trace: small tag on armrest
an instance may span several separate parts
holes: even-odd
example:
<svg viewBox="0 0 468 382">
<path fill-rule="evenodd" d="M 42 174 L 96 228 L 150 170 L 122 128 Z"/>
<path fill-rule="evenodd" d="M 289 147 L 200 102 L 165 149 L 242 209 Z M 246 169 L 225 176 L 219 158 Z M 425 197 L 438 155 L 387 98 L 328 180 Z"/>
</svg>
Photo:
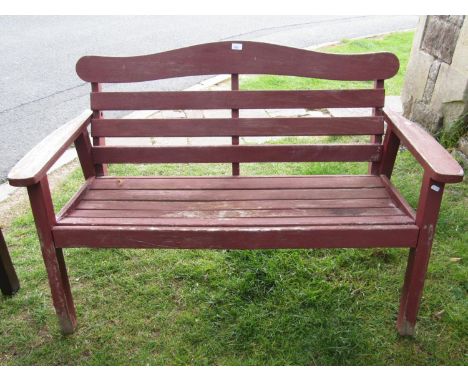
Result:
<svg viewBox="0 0 468 382">
<path fill-rule="evenodd" d="M 431 188 L 433 191 L 438 192 L 440 191 L 440 187 L 436 185 L 432 185 Z"/>
</svg>

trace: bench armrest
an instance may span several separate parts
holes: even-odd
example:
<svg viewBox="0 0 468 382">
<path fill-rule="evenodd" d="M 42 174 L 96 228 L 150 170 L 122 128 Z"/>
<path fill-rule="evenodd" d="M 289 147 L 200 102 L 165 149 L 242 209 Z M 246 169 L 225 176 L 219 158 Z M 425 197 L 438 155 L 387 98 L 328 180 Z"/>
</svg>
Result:
<svg viewBox="0 0 468 382">
<path fill-rule="evenodd" d="M 459 164 L 442 145 L 441 145 L 427 132 L 418 124 L 409 120 L 388 108 L 384 108 L 383 113 L 385 121 L 388 123 L 391 130 L 408 149 L 425 169 L 433 180 L 443 183 L 456 183 L 462 181 L 464 173 L 462 168 Z"/>
<path fill-rule="evenodd" d="M 78 116 L 60 127 L 42 140 L 19 161 L 8 174 L 8 179 L 11 186 L 29 186 L 38 183 L 56 161 L 75 140 L 82 134 L 83 130 L 87 128 L 91 120 L 92 114 L 92 110 L 86 110 Z"/>
</svg>

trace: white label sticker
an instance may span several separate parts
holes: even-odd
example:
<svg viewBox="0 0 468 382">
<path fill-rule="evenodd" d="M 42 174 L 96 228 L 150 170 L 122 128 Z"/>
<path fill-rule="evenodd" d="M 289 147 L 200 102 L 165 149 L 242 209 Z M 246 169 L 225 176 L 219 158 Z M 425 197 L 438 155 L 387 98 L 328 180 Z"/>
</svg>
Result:
<svg viewBox="0 0 468 382">
<path fill-rule="evenodd" d="M 431 188 L 433 190 L 437 192 L 441 191 L 440 190 L 440 187 L 436 185 L 432 185 Z"/>
<path fill-rule="evenodd" d="M 242 47 L 242 43 L 232 43 L 232 50 L 242 50 L 243 46 Z"/>
</svg>

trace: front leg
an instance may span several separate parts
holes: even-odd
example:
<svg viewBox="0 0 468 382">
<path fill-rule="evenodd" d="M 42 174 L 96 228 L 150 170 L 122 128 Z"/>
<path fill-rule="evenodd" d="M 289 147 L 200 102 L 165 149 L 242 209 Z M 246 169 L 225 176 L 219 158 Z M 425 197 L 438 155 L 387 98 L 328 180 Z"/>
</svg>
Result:
<svg viewBox="0 0 468 382">
<path fill-rule="evenodd" d="M 399 313 L 397 323 L 398 332 L 402 335 L 414 335 L 416 320 L 419 308 L 432 245 L 443 192 L 444 184 L 434 181 L 425 173 L 422 186 L 416 218 L 416 223 L 420 229 L 419 235 L 416 247 L 410 249 L 405 278 L 401 296 Z"/>
<path fill-rule="evenodd" d="M 67 274 L 66 268 L 61 248 L 56 248 L 53 240 L 52 229 L 56 222 L 47 177 L 45 176 L 37 183 L 28 187 L 28 192 L 29 196 L 41 247 L 43 258 L 48 276 L 49 283 L 51 290 L 53 302 L 59 321 L 62 333 L 67 334 L 73 333 L 76 327 L 76 315 Z"/>
</svg>

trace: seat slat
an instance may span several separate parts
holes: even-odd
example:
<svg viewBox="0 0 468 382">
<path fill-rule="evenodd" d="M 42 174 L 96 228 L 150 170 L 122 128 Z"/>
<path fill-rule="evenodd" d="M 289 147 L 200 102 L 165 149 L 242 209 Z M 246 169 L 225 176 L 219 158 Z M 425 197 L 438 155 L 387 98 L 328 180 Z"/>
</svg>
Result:
<svg viewBox="0 0 468 382">
<path fill-rule="evenodd" d="M 301 217 L 324 216 L 388 216 L 405 215 L 402 211 L 394 207 L 388 208 L 336 208 L 296 209 L 292 208 L 286 209 L 250 210 L 241 209 L 237 210 L 202 210 L 198 211 L 182 210 L 165 211 L 163 210 L 135 210 L 101 210 L 97 209 L 93 210 L 89 210 L 78 209 L 70 212 L 66 217 L 91 218 L 101 218 L 105 217 L 118 218 L 163 218 L 202 218 L 206 219 L 219 218 L 233 218 L 288 217 Z"/>
<path fill-rule="evenodd" d="M 253 91 L 184 91 L 132 92 L 91 92 L 91 109 L 96 110 L 163 110 L 186 109 L 260 109 L 301 108 L 316 109 L 325 108 L 357 108 L 384 107 L 384 89 L 354 89 L 352 90 L 305 90 Z"/>
<path fill-rule="evenodd" d="M 99 248 L 174 248 L 197 249 L 281 249 L 304 248 L 367 248 L 390 247 L 415 247 L 419 231 L 417 225 L 363 225 L 361 226 L 315 226 L 293 227 L 257 227 L 253 228 L 227 227 L 218 228 L 206 227 L 157 227 L 141 227 L 129 226 L 123 227 L 101 226 L 86 227 L 82 226 L 57 226 L 53 228 L 54 243 L 61 248 L 76 248 L 80 247 Z"/>
<path fill-rule="evenodd" d="M 73 225 L 124 226 L 128 225 L 132 226 L 136 225 L 143 226 L 206 226 L 216 227 L 237 226 L 284 226 L 307 225 L 373 225 L 396 224 L 414 224 L 414 221 L 405 215 L 399 215 L 397 216 L 332 216 L 296 217 L 244 218 L 150 218 L 117 217 L 119 218 L 107 217 L 98 218 L 92 217 L 64 217 L 57 223 L 60 225 Z"/>
<path fill-rule="evenodd" d="M 328 162 L 332 161 L 339 162 L 364 162 L 369 161 L 374 162 L 380 159 L 382 146 L 378 144 L 347 144 L 335 145 L 329 144 L 327 145 L 280 145 L 208 146 L 180 146 L 158 147 L 126 147 L 122 146 L 116 147 L 109 146 L 105 147 L 93 147 L 92 152 L 94 163 L 213 163 L 252 162 Z"/>
<path fill-rule="evenodd" d="M 387 198 L 380 198 L 378 199 L 315 199 L 311 200 L 303 199 L 276 200 L 272 199 L 267 200 L 215 201 L 145 201 L 123 200 L 82 200 L 76 207 L 76 209 L 91 210 L 95 209 L 108 210 L 116 209 L 121 210 L 125 209 L 128 210 L 139 209 L 169 211 L 182 210 L 191 211 L 214 210 L 259 209 L 263 210 L 284 208 L 299 209 L 326 208 L 332 206 L 335 208 L 344 208 L 361 207 L 370 208 L 393 207 L 395 206 L 391 199 Z"/>
<path fill-rule="evenodd" d="M 387 191 L 383 188 L 355 188 L 353 189 L 294 189 L 280 190 L 276 189 L 264 190 L 90 190 L 83 196 L 83 200 L 143 200 L 152 201 L 162 200 L 181 201 L 188 200 L 192 201 L 241 200 L 266 200 L 273 199 L 277 200 L 298 199 L 319 199 L 374 198 L 388 198 Z"/>
<path fill-rule="evenodd" d="M 111 137 L 202 137 L 243 136 L 310 136 L 361 135 L 384 134 L 383 117 L 343 117 L 335 118 L 321 117 L 319 118 L 242 118 L 238 119 L 220 118 L 206 119 L 202 118 L 196 119 L 100 119 L 92 121 L 91 134 L 96 137 L 106 136 Z"/>
<path fill-rule="evenodd" d="M 346 80 L 367 81 L 390 78 L 398 72 L 399 64 L 397 57 L 391 53 L 351 54 L 334 54 L 311 51 L 266 43 L 246 41 L 234 42 L 243 49 L 233 49 L 232 41 L 219 42 L 197 45 L 155 54 L 132 57 L 109 57 L 89 56 L 81 58 L 76 65 L 76 70 L 81 79 L 85 81 L 101 83 L 135 82 L 177 77 L 200 75 L 212 75 L 232 73 L 241 74 L 271 74 L 310 77 L 334 80 Z"/>
<path fill-rule="evenodd" d="M 89 188 L 92 189 L 148 189 L 152 190 L 165 189 L 181 190 L 186 189 L 268 189 L 333 188 L 372 188 L 385 187 L 380 177 L 366 175 L 362 176 L 352 176 L 284 176 L 270 177 L 266 176 L 258 177 L 161 177 L 146 177 L 142 178 L 136 177 L 107 177 L 95 179 Z"/>
</svg>

